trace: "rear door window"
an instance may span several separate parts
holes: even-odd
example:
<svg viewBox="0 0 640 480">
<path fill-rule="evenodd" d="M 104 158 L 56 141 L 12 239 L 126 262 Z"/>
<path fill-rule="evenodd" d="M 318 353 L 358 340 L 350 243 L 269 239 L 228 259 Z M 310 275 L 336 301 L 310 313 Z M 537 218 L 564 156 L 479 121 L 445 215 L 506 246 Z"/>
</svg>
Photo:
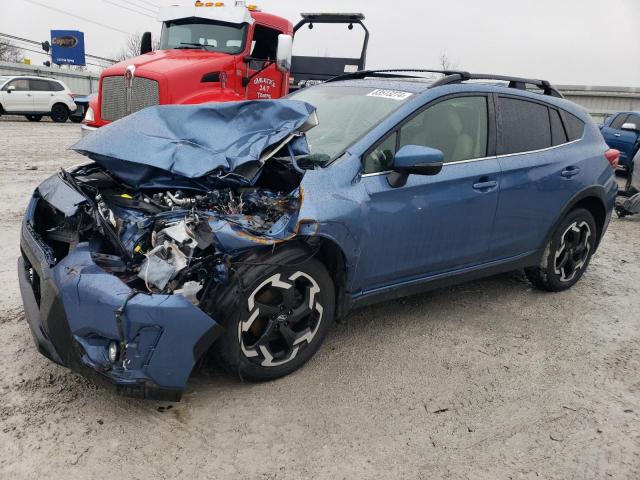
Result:
<svg viewBox="0 0 640 480">
<path fill-rule="evenodd" d="M 541 104 L 523 100 L 506 97 L 499 97 L 499 103 L 501 118 L 501 147 L 498 154 L 510 154 L 538 150 L 552 146 L 552 141 L 550 119 L 547 106 Z"/>
<path fill-rule="evenodd" d="M 50 91 L 49 84 L 51 83 L 45 80 L 34 79 L 30 79 L 29 82 L 31 92 L 32 91 Z"/>
</svg>

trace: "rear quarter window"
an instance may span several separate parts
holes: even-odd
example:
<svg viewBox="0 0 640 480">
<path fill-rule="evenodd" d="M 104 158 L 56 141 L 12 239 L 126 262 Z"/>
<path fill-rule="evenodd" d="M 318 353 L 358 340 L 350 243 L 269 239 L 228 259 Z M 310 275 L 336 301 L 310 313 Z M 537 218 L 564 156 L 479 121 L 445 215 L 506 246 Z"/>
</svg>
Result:
<svg viewBox="0 0 640 480">
<path fill-rule="evenodd" d="M 57 82 L 49 82 L 50 87 L 51 91 L 62 91 L 64 90 L 64 86 Z"/>
</svg>

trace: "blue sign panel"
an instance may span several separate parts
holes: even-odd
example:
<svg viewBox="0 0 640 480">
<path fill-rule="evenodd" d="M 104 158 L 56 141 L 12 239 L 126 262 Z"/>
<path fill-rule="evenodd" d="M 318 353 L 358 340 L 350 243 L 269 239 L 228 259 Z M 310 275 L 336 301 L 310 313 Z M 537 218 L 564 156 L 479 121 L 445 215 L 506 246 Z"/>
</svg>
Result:
<svg viewBox="0 0 640 480">
<path fill-rule="evenodd" d="M 68 30 L 51 30 L 51 50 L 52 62 L 56 64 L 85 65 L 85 57 L 84 36 L 83 32 Z"/>
</svg>

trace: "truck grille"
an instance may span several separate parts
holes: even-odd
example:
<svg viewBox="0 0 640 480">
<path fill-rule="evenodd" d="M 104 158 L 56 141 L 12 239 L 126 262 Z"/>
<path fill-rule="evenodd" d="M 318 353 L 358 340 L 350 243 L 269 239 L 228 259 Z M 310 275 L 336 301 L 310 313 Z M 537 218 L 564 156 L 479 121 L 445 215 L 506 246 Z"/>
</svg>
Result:
<svg viewBox="0 0 640 480">
<path fill-rule="evenodd" d="M 110 76 L 103 78 L 102 83 L 101 115 L 104 120 L 113 121 L 121 118 L 127 115 L 147 107 L 159 104 L 159 89 L 157 81 L 141 77 L 136 77 L 133 82 L 131 98 L 131 112 L 127 112 L 127 95 L 124 76 Z"/>
</svg>

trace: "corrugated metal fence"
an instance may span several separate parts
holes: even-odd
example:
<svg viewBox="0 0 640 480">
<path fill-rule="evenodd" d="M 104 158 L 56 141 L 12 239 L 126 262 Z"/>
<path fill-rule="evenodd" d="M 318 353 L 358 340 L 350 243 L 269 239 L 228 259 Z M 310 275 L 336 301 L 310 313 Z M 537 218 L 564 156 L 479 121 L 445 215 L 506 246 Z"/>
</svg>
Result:
<svg viewBox="0 0 640 480">
<path fill-rule="evenodd" d="M 619 111 L 640 111 L 640 88 L 619 87 L 584 86 L 566 85 L 556 86 L 561 92 L 565 98 L 584 107 L 592 116 L 597 122 L 601 122 L 608 116 Z"/>
<path fill-rule="evenodd" d="M 24 75 L 50 77 L 58 79 L 64 82 L 72 92 L 85 95 L 90 93 L 97 92 L 98 86 L 99 75 L 95 73 L 69 70 L 53 67 L 53 68 L 42 66 L 29 65 L 18 63 L 0 62 L 0 75 Z"/>
</svg>

